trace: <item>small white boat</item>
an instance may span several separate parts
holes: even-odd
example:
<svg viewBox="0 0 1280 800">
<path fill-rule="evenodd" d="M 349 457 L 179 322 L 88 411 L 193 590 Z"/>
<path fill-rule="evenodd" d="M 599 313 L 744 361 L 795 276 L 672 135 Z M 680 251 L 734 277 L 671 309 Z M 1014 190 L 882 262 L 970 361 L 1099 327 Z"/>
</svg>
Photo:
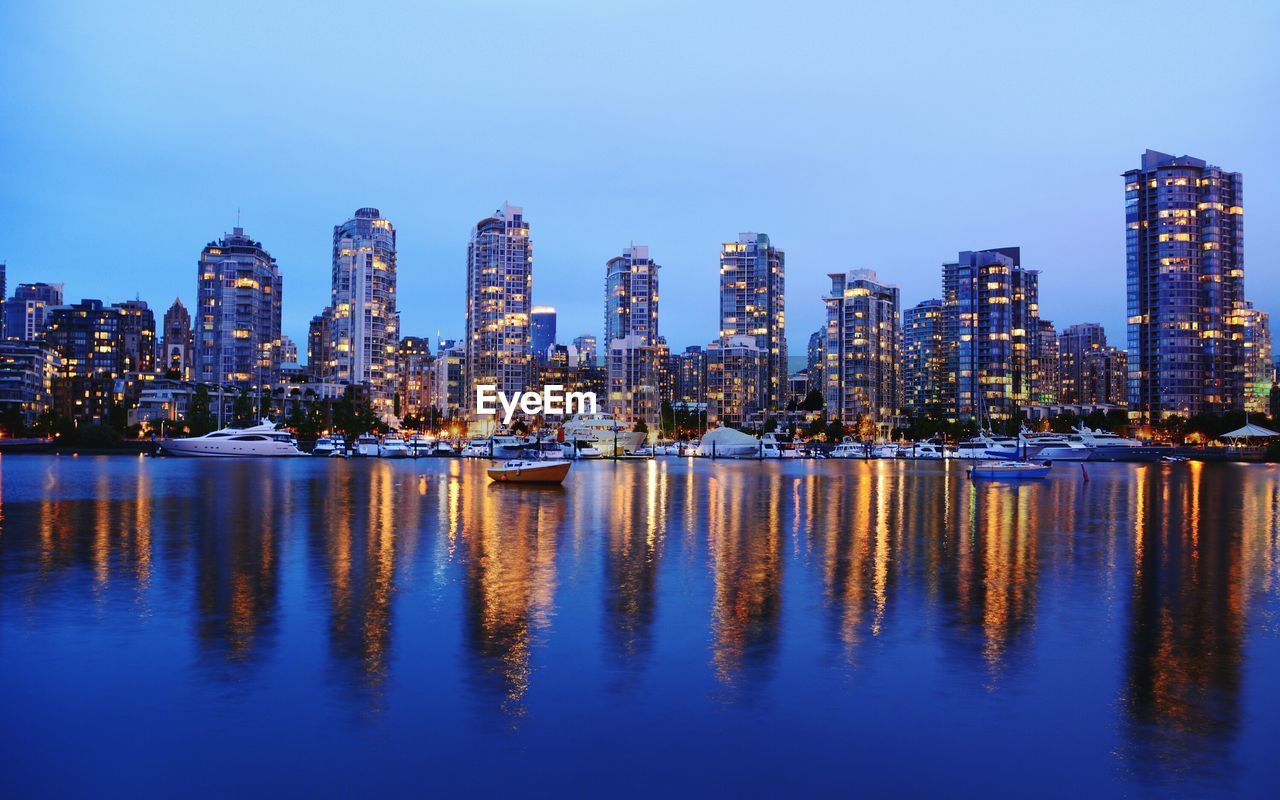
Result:
<svg viewBox="0 0 1280 800">
<path fill-rule="evenodd" d="M 1050 473 L 1051 465 L 1042 463 L 1015 461 L 996 461 L 974 464 L 969 470 L 970 478 L 1005 479 L 1011 480 L 1040 479 L 1045 477 Z"/>
<path fill-rule="evenodd" d="M 917 459 L 938 460 L 946 457 L 946 453 L 942 444 L 931 439 L 911 444 L 909 447 L 900 445 L 897 449 L 898 457 Z"/>
<path fill-rule="evenodd" d="M 840 442 L 830 453 L 828 457 L 840 459 L 864 459 L 868 457 L 868 448 L 865 443 L 854 441 L 850 439 Z"/>
<path fill-rule="evenodd" d="M 584 440 L 577 440 L 575 441 L 566 441 L 561 446 L 565 458 L 578 460 L 583 459 L 598 459 L 603 457 L 603 452 L 588 441 Z"/>
<path fill-rule="evenodd" d="M 489 456 L 489 441 L 485 438 L 475 438 L 468 441 L 459 454 L 466 458 L 480 458 Z"/>
<path fill-rule="evenodd" d="M 435 456 L 449 456 L 454 455 L 455 451 L 454 447 L 448 442 L 441 440 L 437 440 L 434 445 L 430 453 Z"/>
<path fill-rule="evenodd" d="M 408 445 L 402 437 L 396 434 L 388 434 L 381 439 L 378 448 L 378 456 L 382 458 L 406 458 L 411 455 Z"/>
<path fill-rule="evenodd" d="M 333 438 L 325 436 L 321 436 L 315 442 L 312 452 L 313 455 L 327 457 L 332 455 L 336 449 L 336 445 Z"/>
<path fill-rule="evenodd" d="M 764 458 L 780 458 L 784 459 L 799 458 L 803 456 L 790 435 L 773 433 L 765 433 L 761 439 L 761 450 Z"/>
<path fill-rule="evenodd" d="M 531 459 L 512 459 L 500 465 L 490 466 L 487 470 L 488 477 L 496 483 L 509 483 L 555 485 L 561 484 L 567 475 L 572 462 L 562 459 L 548 461 Z"/>
</svg>

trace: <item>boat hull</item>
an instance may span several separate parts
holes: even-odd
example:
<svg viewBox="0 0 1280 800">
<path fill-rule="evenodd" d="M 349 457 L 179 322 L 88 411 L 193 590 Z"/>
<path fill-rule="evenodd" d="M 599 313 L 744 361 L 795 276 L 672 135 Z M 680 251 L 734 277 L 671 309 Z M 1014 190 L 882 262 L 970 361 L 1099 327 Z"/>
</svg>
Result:
<svg viewBox="0 0 1280 800">
<path fill-rule="evenodd" d="M 567 475 L 570 468 L 569 462 L 563 462 L 511 468 L 504 466 L 492 467 L 487 470 L 488 478 L 497 483 L 507 483 L 553 485 L 560 485 Z"/>
</svg>

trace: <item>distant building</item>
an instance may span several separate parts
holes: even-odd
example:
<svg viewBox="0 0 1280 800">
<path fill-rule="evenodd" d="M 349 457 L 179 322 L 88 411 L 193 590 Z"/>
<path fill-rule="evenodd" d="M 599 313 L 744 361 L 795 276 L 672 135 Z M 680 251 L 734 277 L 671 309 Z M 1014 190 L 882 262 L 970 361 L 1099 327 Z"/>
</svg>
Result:
<svg viewBox="0 0 1280 800">
<path fill-rule="evenodd" d="M 598 362 L 598 348 L 596 336 L 589 334 L 583 334 L 576 337 L 573 341 L 573 346 L 576 350 L 579 365 L 590 365 L 595 366 Z"/>
<path fill-rule="evenodd" d="M 297 364 L 299 361 L 299 351 L 295 342 L 288 335 L 281 335 L 280 360 L 282 364 Z"/>
<path fill-rule="evenodd" d="M 1127 404 L 1127 368 L 1128 360 L 1126 351 L 1113 347 L 1105 347 L 1084 352 L 1082 359 L 1081 395 L 1075 403 L 1082 404 L 1108 405 L 1123 409 Z"/>
<path fill-rule="evenodd" d="M 368 387 L 369 402 L 383 417 L 392 414 L 396 384 L 395 367 L 399 333 L 399 320 L 396 296 L 397 274 L 396 232 L 391 222 L 376 208 L 366 207 L 357 210 L 354 217 L 333 228 L 331 302 L 333 313 L 330 336 L 333 366 L 326 377 L 328 381 Z"/>
<path fill-rule="evenodd" d="M 947 414 L 958 419 L 1013 419 L 1019 406 L 1030 403 L 1038 322 L 1038 272 L 1023 268 L 1017 246 L 977 251 L 962 251 L 956 261 L 943 265 L 943 340 L 947 353 L 944 386 Z"/>
<path fill-rule="evenodd" d="M 1057 334 L 1052 321 L 1039 318 L 1034 345 L 1030 402 L 1039 405 L 1052 405 L 1059 403 L 1059 358 Z"/>
<path fill-rule="evenodd" d="M 247 236 L 242 228 L 236 226 L 231 235 L 209 243 L 202 251 L 198 267 L 198 309 L 195 338 L 196 357 L 195 378 L 203 383 L 231 385 L 243 390 L 274 386 L 279 380 L 282 298 L 282 278 L 275 259 L 256 241 Z"/>
<path fill-rule="evenodd" d="M 1251 413 L 1267 414 L 1269 410 L 1271 388 L 1277 378 L 1272 357 L 1272 344 L 1268 313 L 1254 307 L 1252 303 L 1245 301 L 1234 312 L 1233 327 L 1241 331 L 1240 350 L 1245 394 L 1244 409 Z"/>
<path fill-rule="evenodd" d="M 718 424 L 738 428 L 745 426 L 752 415 L 766 410 L 759 405 L 764 395 L 760 385 L 764 378 L 766 355 L 759 346 L 757 337 L 749 335 L 730 335 L 711 343 L 706 350 L 707 380 L 706 402 L 708 426 L 713 427 Z"/>
<path fill-rule="evenodd" d="M 827 414 L 849 426 L 866 418 L 874 424 L 888 424 L 898 412 L 900 392 L 898 364 L 899 315 L 899 291 L 897 287 L 881 282 L 874 271 L 862 269 L 844 273 L 830 273 L 831 292 L 823 298 L 827 311 L 824 375 L 824 397 Z"/>
<path fill-rule="evenodd" d="M 1245 391 L 1242 348 L 1243 334 L 1236 311 L 1244 304 L 1243 178 L 1239 172 L 1227 172 L 1200 159 L 1146 150 L 1139 168 L 1124 172 L 1129 330 L 1129 396 L 1131 416 L 1144 421 L 1171 416 L 1242 409 Z"/>
<path fill-rule="evenodd" d="M 947 398 L 944 390 L 947 354 L 943 338 L 943 300 L 929 298 L 906 310 L 903 315 L 901 360 L 905 411 L 914 416 L 942 415 L 947 412 Z"/>
<path fill-rule="evenodd" d="M 432 365 L 433 377 L 431 396 L 432 405 L 443 415 L 461 415 L 465 413 L 464 404 L 464 377 L 466 352 L 464 345 L 456 340 L 440 340 L 435 358 Z"/>
<path fill-rule="evenodd" d="M 46 341 L 33 341 L 12 340 L 0 342 L 0 410 L 16 407 L 26 425 L 31 425 L 42 411 L 53 405 L 53 382 L 60 369 L 60 358 L 55 348 Z"/>
<path fill-rule="evenodd" d="M 545 363 L 548 356 L 549 348 L 556 343 L 557 332 L 556 327 L 557 319 L 556 308 L 549 306 L 533 306 L 530 316 L 530 326 L 531 348 L 534 360 L 539 363 Z"/>
<path fill-rule="evenodd" d="M 6 338 L 5 331 L 6 320 L 3 311 L 3 302 L 7 295 L 7 266 L 5 262 L 0 262 L 0 342 Z"/>
<path fill-rule="evenodd" d="M 434 406 L 433 390 L 435 373 L 434 368 L 435 357 L 432 352 L 427 337 L 402 337 L 398 346 L 395 370 L 397 384 L 398 414 L 401 418 L 408 415 L 421 416 Z"/>
<path fill-rule="evenodd" d="M 17 285 L 13 297 L 4 302 L 4 335 L 6 339 L 25 340 L 34 340 L 41 336 L 46 326 L 48 309 L 63 304 L 63 284 L 28 283 Z"/>
<path fill-rule="evenodd" d="M 656 430 L 660 405 L 658 351 L 658 283 L 660 266 L 650 258 L 648 246 L 632 245 L 624 249 L 621 256 L 610 259 L 606 265 L 604 330 L 607 353 L 608 392 L 605 398 L 605 408 L 620 420 L 629 423 L 643 422 L 652 430 Z"/>
<path fill-rule="evenodd" d="M 677 367 L 675 396 L 677 401 L 686 404 L 705 403 L 707 398 L 707 353 L 700 345 L 686 346 L 684 351 L 677 356 Z"/>
<path fill-rule="evenodd" d="M 466 315 L 466 409 L 473 415 L 476 386 L 489 385 L 509 396 L 525 391 L 531 378 L 531 302 L 533 254 L 528 224 L 520 207 L 505 204 L 492 215 L 478 222 L 473 231 L 468 245 Z"/>
<path fill-rule="evenodd" d="M 307 344 L 307 369 L 313 381 L 320 382 L 331 381 L 336 371 L 337 365 L 334 347 L 334 311 L 332 307 L 326 307 L 321 313 L 313 317 L 309 324 Z"/>
<path fill-rule="evenodd" d="M 809 385 L 808 389 L 822 392 L 824 387 L 823 372 L 825 357 L 825 348 L 827 332 L 825 326 L 822 329 L 815 331 L 810 335 L 806 350 L 806 363 L 805 374 Z"/>
<path fill-rule="evenodd" d="M 134 300 L 112 305 L 120 314 L 120 345 L 122 349 L 122 372 L 127 373 L 155 372 L 156 366 L 156 329 L 154 315 L 145 301 Z"/>
<path fill-rule="evenodd" d="M 49 309 L 44 338 L 59 356 L 59 370 L 53 381 L 53 405 L 56 411 L 65 416 L 90 421 L 106 421 L 113 406 L 122 401 L 129 357 L 125 343 L 126 315 L 119 306 L 105 306 L 100 300 L 86 299 L 77 304 L 57 306 Z"/>
<path fill-rule="evenodd" d="M 193 368 L 193 338 L 190 314 L 179 298 L 176 298 L 163 317 L 163 336 L 161 362 L 159 366 L 163 371 L 176 373 L 179 379 L 190 379 Z"/>
<path fill-rule="evenodd" d="M 665 337 L 659 335 L 656 339 L 656 357 L 658 381 L 658 391 L 659 403 L 664 401 L 669 403 L 675 401 L 678 370 L 678 358 L 670 352 L 669 346 Z"/>
<path fill-rule="evenodd" d="M 736 392 L 719 392 L 727 403 L 729 397 L 740 398 L 747 406 L 743 408 L 722 407 L 718 410 L 725 418 L 744 419 L 752 411 L 776 411 L 785 407 L 786 384 L 789 371 L 787 364 L 787 343 L 785 333 L 785 253 L 771 244 L 768 235 L 755 233 L 740 233 L 737 242 L 723 243 L 720 255 L 720 336 L 722 354 L 729 349 L 740 350 L 740 340 L 730 347 L 728 339 L 752 336 L 759 355 L 758 363 L 760 372 L 759 376 L 729 375 L 727 379 L 734 386 L 752 385 L 756 394 L 749 396 Z M 727 363 L 744 364 L 755 360 L 730 359 Z"/>
<path fill-rule="evenodd" d="M 1091 353 L 1107 350 L 1107 338 L 1103 326 L 1097 323 L 1080 323 L 1066 327 L 1059 336 L 1058 344 L 1059 362 L 1059 402 L 1067 405 L 1096 402 L 1088 396 L 1093 390 L 1086 385 L 1087 374 L 1086 357 Z"/>
</svg>

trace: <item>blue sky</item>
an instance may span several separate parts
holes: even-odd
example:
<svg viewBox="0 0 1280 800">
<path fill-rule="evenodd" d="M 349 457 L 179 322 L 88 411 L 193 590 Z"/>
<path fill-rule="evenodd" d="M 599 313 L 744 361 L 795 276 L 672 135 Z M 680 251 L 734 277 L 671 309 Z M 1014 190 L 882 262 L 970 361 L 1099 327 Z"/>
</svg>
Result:
<svg viewBox="0 0 1280 800">
<path fill-rule="evenodd" d="M 534 300 L 560 308 L 560 340 L 601 329 L 604 263 L 630 242 L 649 244 L 662 269 L 661 330 L 676 349 L 716 335 L 717 246 L 746 230 L 766 231 L 787 253 L 787 324 L 795 353 L 820 322 L 827 272 L 870 267 L 901 287 L 904 307 L 939 293 L 939 265 L 960 250 L 1020 244 L 1025 265 L 1041 269 L 1041 313 L 1056 322 L 1103 321 L 1114 344 L 1124 345 L 1123 173 L 1147 147 L 1197 156 L 1245 174 L 1247 292 L 1261 308 L 1280 313 L 1280 137 L 1280 3 L 983 4 L 485 2 L 453 3 L 139 3 L 5 3 L 0 12 L 0 250 L 10 281 L 62 281 L 70 298 L 146 299 L 162 313 L 175 295 L 192 304 L 199 249 L 241 220 L 277 258 L 285 277 L 285 331 L 302 345 L 308 320 L 327 303 L 331 228 L 365 204 L 379 207 L 399 229 L 399 303 L 405 334 L 457 336 L 462 332 L 466 243 L 471 225 L 505 201 L 524 206 L 535 246 Z"/>
</svg>

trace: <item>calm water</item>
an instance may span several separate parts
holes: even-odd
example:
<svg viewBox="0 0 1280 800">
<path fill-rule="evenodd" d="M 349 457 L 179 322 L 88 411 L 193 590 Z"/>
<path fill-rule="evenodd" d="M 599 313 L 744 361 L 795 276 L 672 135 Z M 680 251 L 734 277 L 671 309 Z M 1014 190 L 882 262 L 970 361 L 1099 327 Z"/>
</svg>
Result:
<svg viewBox="0 0 1280 800">
<path fill-rule="evenodd" d="M 481 463 L 454 461 L 225 461 L 7 456 L 0 471 L 0 796 L 155 795 L 442 793 L 778 794 L 978 793 L 1278 796 L 1280 779 L 1280 469 L 1262 465 L 1090 465 L 1087 484 L 1071 466 L 1039 485 L 971 484 L 959 466 L 933 463 L 717 463 L 682 461 L 576 464 L 563 490 L 488 486 Z"/>
</svg>

